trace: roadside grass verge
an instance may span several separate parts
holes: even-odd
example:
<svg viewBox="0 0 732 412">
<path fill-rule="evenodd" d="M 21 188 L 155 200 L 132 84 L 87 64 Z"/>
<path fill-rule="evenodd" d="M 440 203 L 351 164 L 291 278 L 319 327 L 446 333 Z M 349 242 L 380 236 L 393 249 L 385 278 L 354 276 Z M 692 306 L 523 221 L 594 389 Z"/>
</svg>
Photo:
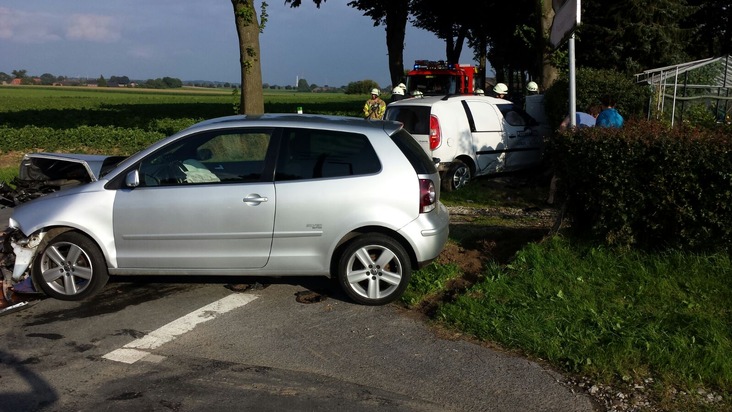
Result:
<svg viewBox="0 0 732 412">
<path fill-rule="evenodd" d="M 728 254 L 695 254 L 684 252 L 654 253 L 614 249 L 559 235 L 516 246 L 517 253 L 505 265 L 493 260 L 487 261 L 479 278 L 457 294 L 438 290 L 461 275 L 453 263 L 439 262 L 414 273 L 403 303 L 414 308 L 440 294 L 450 298 L 431 306 L 429 315 L 441 325 L 477 339 L 496 343 L 507 349 L 546 361 L 558 369 L 602 385 L 618 387 L 643 387 L 647 397 L 663 410 L 732 410 L 732 312 L 732 263 Z M 473 192 L 452 192 L 444 201 L 449 206 L 470 204 L 474 207 L 501 207 L 509 196 L 501 190 L 492 191 L 479 182 Z M 475 233 L 469 238 L 456 238 L 451 232 L 451 242 L 466 245 L 475 243 Z M 516 222 L 505 219 L 507 241 Z M 528 204 L 543 196 L 525 194 Z M 494 218 L 490 225 L 500 225 Z M 481 195 L 483 200 L 471 201 Z"/>
</svg>

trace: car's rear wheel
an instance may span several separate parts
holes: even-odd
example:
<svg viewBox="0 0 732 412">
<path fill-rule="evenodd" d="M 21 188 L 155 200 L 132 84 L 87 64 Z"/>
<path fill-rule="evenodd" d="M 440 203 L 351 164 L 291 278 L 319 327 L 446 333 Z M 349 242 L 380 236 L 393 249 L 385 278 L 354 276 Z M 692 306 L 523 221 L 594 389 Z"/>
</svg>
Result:
<svg viewBox="0 0 732 412">
<path fill-rule="evenodd" d="M 470 167 L 458 159 L 454 160 L 445 174 L 442 181 L 443 189 L 446 191 L 453 191 L 465 187 L 469 182 L 471 178 L 471 172 Z"/>
<path fill-rule="evenodd" d="M 408 255 L 402 245 L 395 240 L 385 235 L 379 234 L 367 234 L 358 237 L 351 241 L 345 248 L 339 262 L 338 269 L 338 278 L 340 286 L 349 297 L 358 303 L 369 305 L 382 305 L 393 301 L 401 296 L 406 288 L 411 275 L 411 263 Z"/>
<path fill-rule="evenodd" d="M 61 234 L 50 240 L 34 260 L 31 272 L 34 283 L 40 287 L 42 291 L 51 297 L 62 300 L 73 301 L 85 299 L 99 292 L 106 284 L 109 277 L 105 261 L 99 248 L 93 241 L 81 233 L 70 231 Z"/>
</svg>

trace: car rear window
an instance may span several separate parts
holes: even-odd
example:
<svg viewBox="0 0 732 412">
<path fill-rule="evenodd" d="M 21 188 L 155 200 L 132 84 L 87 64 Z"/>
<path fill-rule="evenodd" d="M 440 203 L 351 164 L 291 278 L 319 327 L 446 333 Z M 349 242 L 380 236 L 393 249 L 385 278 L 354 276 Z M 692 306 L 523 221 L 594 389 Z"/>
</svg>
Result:
<svg viewBox="0 0 732 412">
<path fill-rule="evenodd" d="M 387 109 L 385 116 L 386 120 L 392 120 L 400 122 L 404 125 L 404 129 L 410 133 L 424 135 L 429 134 L 430 106 L 392 106 Z"/>
<path fill-rule="evenodd" d="M 381 164 L 368 138 L 361 134 L 325 130 L 309 129 L 284 129 L 281 148 L 277 163 L 276 180 L 280 181 L 339 177 L 377 173 L 381 168 Z"/>
<path fill-rule="evenodd" d="M 393 141 L 409 161 L 411 163 L 417 174 L 433 174 L 438 172 L 435 165 L 416 140 L 404 129 L 400 129 L 390 136 Z"/>
</svg>

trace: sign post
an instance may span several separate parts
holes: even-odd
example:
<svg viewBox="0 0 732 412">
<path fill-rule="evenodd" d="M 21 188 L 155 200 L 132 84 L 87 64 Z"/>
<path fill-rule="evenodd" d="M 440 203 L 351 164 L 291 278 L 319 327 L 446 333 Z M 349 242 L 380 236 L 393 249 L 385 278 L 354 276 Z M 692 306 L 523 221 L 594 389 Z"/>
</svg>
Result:
<svg viewBox="0 0 732 412">
<path fill-rule="evenodd" d="M 569 64 L 569 108 L 570 124 L 572 127 L 576 126 L 576 100 L 575 57 L 574 31 L 581 22 L 581 0 L 553 0 L 553 7 L 555 14 L 552 24 L 550 34 L 550 42 L 555 49 L 568 40 Z"/>
</svg>

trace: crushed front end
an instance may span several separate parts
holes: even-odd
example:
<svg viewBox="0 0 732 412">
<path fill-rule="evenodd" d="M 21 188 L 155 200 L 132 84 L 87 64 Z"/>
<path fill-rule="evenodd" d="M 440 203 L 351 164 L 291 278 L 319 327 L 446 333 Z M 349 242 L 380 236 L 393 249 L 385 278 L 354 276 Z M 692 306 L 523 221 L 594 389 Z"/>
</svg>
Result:
<svg viewBox="0 0 732 412">
<path fill-rule="evenodd" d="M 0 271 L 2 275 L 2 296 L 0 296 L 0 313 L 6 310 L 12 309 L 31 300 L 37 299 L 39 294 L 34 288 L 28 272 L 30 265 L 45 232 L 27 238 L 19 229 L 10 227 L 0 234 Z"/>
</svg>

